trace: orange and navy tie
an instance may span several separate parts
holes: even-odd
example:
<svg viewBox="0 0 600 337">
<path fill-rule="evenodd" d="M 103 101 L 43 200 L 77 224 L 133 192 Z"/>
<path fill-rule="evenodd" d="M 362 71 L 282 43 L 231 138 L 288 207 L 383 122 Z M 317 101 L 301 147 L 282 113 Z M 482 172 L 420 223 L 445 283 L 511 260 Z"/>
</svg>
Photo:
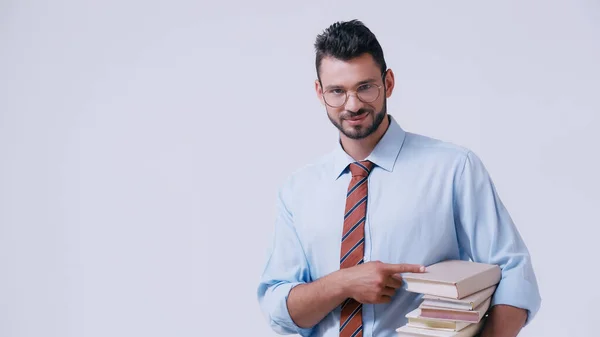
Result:
<svg viewBox="0 0 600 337">
<path fill-rule="evenodd" d="M 340 265 L 340 269 L 351 267 L 363 263 L 364 249 L 364 229 L 366 218 L 368 183 L 367 179 L 373 167 L 373 163 L 369 161 L 362 161 L 349 164 L 352 176 L 347 193 L 341 246 Z M 340 322 L 340 337 L 363 337 L 362 309 L 362 304 L 351 298 L 342 303 Z"/>
</svg>

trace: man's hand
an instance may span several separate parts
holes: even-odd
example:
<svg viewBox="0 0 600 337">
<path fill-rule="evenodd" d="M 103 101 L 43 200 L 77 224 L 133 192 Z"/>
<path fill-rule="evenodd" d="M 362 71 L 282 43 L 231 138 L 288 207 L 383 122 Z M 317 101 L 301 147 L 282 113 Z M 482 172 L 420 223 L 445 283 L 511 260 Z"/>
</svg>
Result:
<svg viewBox="0 0 600 337">
<path fill-rule="evenodd" d="M 426 267 L 414 264 L 388 264 L 377 261 L 369 262 L 345 269 L 340 270 L 342 283 L 347 297 L 353 298 L 360 303 L 373 304 L 387 303 L 391 301 L 391 297 L 395 294 L 397 288 L 401 287 L 402 283 L 402 277 L 396 274 L 408 272 L 424 272 Z"/>
</svg>

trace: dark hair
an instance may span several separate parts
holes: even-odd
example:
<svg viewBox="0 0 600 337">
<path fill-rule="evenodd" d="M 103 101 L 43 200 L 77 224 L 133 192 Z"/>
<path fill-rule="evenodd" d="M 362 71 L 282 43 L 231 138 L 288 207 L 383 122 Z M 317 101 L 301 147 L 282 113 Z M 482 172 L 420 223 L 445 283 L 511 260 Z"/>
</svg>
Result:
<svg viewBox="0 0 600 337">
<path fill-rule="evenodd" d="M 319 70 L 321 62 L 324 57 L 332 57 L 346 61 L 359 56 L 365 53 L 369 53 L 380 67 L 382 74 L 386 71 L 387 68 L 382 48 L 374 34 L 359 20 L 352 20 L 345 22 L 337 22 L 325 29 L 323 33 L 317 36 L 314 46 L 316 51 L 316 66 L 317 76 L 320 81 Z"/>
</svg>

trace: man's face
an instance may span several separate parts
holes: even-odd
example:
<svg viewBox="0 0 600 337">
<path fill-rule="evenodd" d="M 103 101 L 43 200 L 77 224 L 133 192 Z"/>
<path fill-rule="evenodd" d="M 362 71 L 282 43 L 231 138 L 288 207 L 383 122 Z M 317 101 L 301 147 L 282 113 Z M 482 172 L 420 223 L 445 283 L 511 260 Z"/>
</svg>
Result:
<svg viewBox="0 0 600 337">
<path fill-rule="evenodd" d="M 353 139 L 361 139 L 367 137 L 377 130 L 386 116 L 386 98 L 390 96 L 393 85 L 393 75 L 385 77 L 381 74 L 380 68 L 370 54 L 364 54 L 351 60 L 345 61 L 329 57 L 323 58 L 320 68 L 320 75 L 321 83 L 317 80 L 315 84 L 317 93 L 320 99 L 325 106 L 330 121 L 347 137 Z M 344 104 L 338 107 L 345 100 L 345 94 L 349 95 Z M 384 77 L 387 81 L 384 86 Z"/>
</svg>

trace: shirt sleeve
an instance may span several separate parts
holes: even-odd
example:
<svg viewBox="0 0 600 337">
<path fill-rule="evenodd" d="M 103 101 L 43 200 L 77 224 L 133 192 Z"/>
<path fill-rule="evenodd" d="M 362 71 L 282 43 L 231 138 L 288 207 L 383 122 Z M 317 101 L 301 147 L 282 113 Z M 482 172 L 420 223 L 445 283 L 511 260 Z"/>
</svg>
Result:
<svg viewBox="0 0 600 337">
<path fill-rule="evenodd" d="M 298 334 L 302 336 L 309 336 L 314 328 L 301 328 L 292 320 L 287 307 L 287 299 L 290 292 L 297 285 L 310 282 L 310 275 L 307 261 L 304 251 L 293 224 L 293 215 L 290 211 L 288 204 L 289 194 L 289 189 L 284 185 L 277 195 L 276 204 L 276 218 L 272 241 L 267 254 L 267 261 L 260 280 L 257 293 L 261 310 L 266 317 L 272 329 L 279 334 Z"/>
<path fill-rule="evenodd" d="M 466 254 L 474 261 L 499 265 L 502 271 L 502 276 L 493 296 L 491 305 L 504 304 L 521 308 L 527 310 L 528 316 L 525 325 L 529 324 L 539 310 L 541 303 L 541 299 L 537 282 L 529 252 L 517 228 L 499 197 L 495 187 L 486 169 L 480 159 L 473 152 L 468 152 L 462 172 L 458 175 L 455 191 L 455 220 L 461 253 Z"/>
</svg>

